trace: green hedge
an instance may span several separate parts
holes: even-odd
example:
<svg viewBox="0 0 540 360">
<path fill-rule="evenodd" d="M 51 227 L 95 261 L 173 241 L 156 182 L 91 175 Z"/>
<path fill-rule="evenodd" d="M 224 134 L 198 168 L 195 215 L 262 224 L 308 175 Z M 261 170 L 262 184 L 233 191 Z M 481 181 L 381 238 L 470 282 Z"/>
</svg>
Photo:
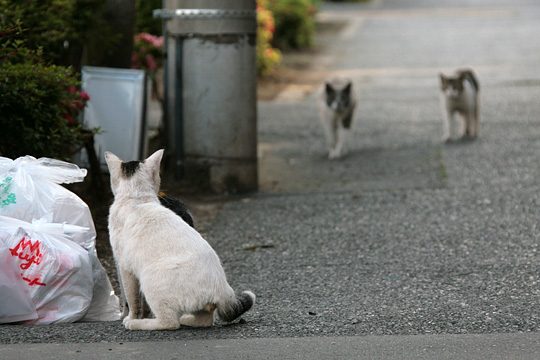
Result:
<svg viewBox="0 0 540 360">
<path fill-rule="evenodd" d="M 24 33 L 24 38 L 26 46 L 31 49 L 42 49 L 43 60 L 59 65 L 71 65 L 79 70 L 85 46 L 88 54 L 88 46 L 90 42 L 99 44 L 99 49 L 108 49 L 118 41 L 118 36 L 113 34 L 104 17 L 106 0 L 0 0 L 0 29 L 5 27 L 17 20 L 21 22 Z"/>
<path fill-rule="evenodd" d="M 18 64 L 3 63 L 0 67 L 0 139 L 0 155 L 12 158 L 27 155 L 38 157 L 44 156 L 64 159 L 70 156 L 77 146 L 82 145 L 82 135 L 80 126 L 68 121 L 69 111 L 69 106 L 76 101 L 76 95 L 68 92 L 69 86 L 76 86 L 77 82 L 69 69 L 62 67 L 28 63 Z"/>
<path fill-rule="evenodd" d="M 308 48 L 312 46 L 315 28 L 316 1 L 310 0 L 276 0 L 270 2 L 269 7 L 274 16 L 276 29 L 273 40 L 273 44 L 277 47 L 281 49 L 293 48 L 294 49 Z"/>
<path fill-rule="evenodd" d="M 159 18 L 153 18 L 153 10 L 162 8 L 162 0 L 135 0 L 136 11 L 135 28 L 135 33 L 149 33 L 155 35 L 162 35 L 162 20 Z"/>
<path fill-rule="evenodd" d="M 84 107 L 88 95 L 77 90 L 78 81 L 70 68 L 46 64 L 42 59 L 40 51 L 34 51 L 26 48 L 19 25 L 0 27 L 0 156 L 14 158 L 26 155 L 38 157 L 44 156 L 62 159 L 68 159 L 77 147 L 81 146 L 85 134 L 75 118 Z"/>
</svg>

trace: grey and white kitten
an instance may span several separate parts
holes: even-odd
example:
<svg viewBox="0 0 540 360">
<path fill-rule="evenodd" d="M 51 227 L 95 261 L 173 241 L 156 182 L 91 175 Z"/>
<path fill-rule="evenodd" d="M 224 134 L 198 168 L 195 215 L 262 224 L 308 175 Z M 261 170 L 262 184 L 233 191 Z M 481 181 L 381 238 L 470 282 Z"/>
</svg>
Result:
<svg viewBox="0 0 540 360">
<path fill-rule="evenodd" d="M 328 158 L 333 159 L 340 158 L 346 151 L 345 146 L 346 140 L 349 136 L 351 129 L 354 112 L 356 104 L 356 99 L 351 80 L 340 78 L 336 78 L 325 82 L 318 99 L 320 112 L 320 118 L 325 134 L 328 150 Z"/>
<path fill-rule="evenodd" d="M 443 141 L 447 142 L 460 139 L 461 138 L 474 139 L 478 136 L 479 126 L 479 83 L 473 71 L 468 69 L 461 69 L 456 71 L 455 76 L 447 76 L 441 73 L 440 79 L 443 103 Z"/>
</svg>

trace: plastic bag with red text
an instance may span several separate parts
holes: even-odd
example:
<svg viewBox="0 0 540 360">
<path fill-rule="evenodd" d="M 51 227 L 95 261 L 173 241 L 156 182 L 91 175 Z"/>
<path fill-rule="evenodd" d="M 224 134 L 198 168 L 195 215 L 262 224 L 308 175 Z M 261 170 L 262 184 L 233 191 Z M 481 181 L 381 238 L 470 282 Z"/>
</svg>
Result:
<svg viewBox="0 0 540 360">
<path fill-rule="evenodd" d="M 41 158 L 37 159 L 31 156 L 24 156 L 14 160 L 0 156 L 0 215 L 30 222 L 35 219 L 45 217 L 51 222 L 82 226 L 89 230 L 70 234 L 70 239 L 87 250 L 91 262 L 94 282 L 94 289 L 92 301 L 87 313 L 82 320 L 87 321 L 112 321 L 120 319 L 119 301 L 114 292 L 106 272 L 98 258 L 95 246 L 96 238 L 96 233 L 91 213 L 87 204 L 76 195 L 61 185 L 84 181 L 87 171 L 74 164 L 49 158 Z"/>
<path fill-rule="evenodd" d="M 92 267 L 88 253 L 85 249 L 71 240 L 68 234 L 79 233 L 89 230 L 83 227 L 62 224 L 50 223 L 44 219 L 30 223 L 11 218 L 0 216 L 0 247 L 9 249 L 5 265 L 17 270 L 16 278 L 0 278 L 0 286 L 5 294 L 12 294 L 21 298 L 21 288 L 30 299 L 35 309 L 38 318 L 23 319 L 26 324 L 47 324 L 63 322 L 72 322 L 82 319 L 86 313 L 92 300 L 94 281 L 92 277 Z M 0 317 L 0 322 L 22 321 L 7 317 Z M 9 303 L 10 307 L 15 307 L 20 304 Z M 24 310 L 22 308 L 12 313 L 19 313 Z M 26 306 L 28 302 L 24 301 L 20 303 Z"/>
</svg>

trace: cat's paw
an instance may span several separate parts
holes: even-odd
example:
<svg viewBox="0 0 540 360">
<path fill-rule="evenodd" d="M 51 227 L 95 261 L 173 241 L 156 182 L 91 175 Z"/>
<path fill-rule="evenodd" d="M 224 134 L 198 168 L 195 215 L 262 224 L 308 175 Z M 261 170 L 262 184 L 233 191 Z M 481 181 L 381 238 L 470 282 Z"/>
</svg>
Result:
<svg viewBox="0 0 540 360">
<path fill-rule="evenodd" d="M 132 323 L 133 319 L 128 318 L 130 317 L 125 317 L 123 320 L 123 324 L 126 329 L 131 330 L 132 330 Z"/>
<path fill-rule="evenodd" d="M 127 327 L 126 323 L 127 323 L 132 320 L 136 318 L 130 313 L 130 314 L 127 315 L 129 316 L 124 317 L 122 322 L 125 327 L 126 325 L 126 329 Z"/>
<path fill-rule="evenodd" d="M 443 141 L 445 145 L 446 144 L 454 144 L 458 142 L 458 140 L 457 139 L 449 138 L 451 137 L 447 138 Z"/>
<path fill-rule="evenodd" d="M 329 153 L 328 158 L 329 159 L 331 160 L 340 158 L 341 154 L 340 152 L 335 150 L 331 150 Z"/>
</svg>

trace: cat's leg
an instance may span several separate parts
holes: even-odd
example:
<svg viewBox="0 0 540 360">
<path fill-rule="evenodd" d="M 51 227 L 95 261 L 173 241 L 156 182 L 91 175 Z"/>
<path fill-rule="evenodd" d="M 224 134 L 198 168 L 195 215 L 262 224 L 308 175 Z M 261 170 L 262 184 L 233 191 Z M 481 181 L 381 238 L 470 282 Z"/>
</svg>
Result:
<svg viewBox="0 0 540 360">
<path fill-rule="evenodd" d="M 151 315 L 151 311 L 149 305 L 148 305 L 144 296 L 141 292 L 140 295 L 140 303 L 141 305 L 140 316 L 141 314 L 140 318 L 149 318 Z"/>
<path fill-rule="evenodd" d="M 338 139 L 337 118 L 336 120 L 335 115 L 331 114 L 329 118 L 325 119 L 323 123 L 327 142 L 328 156 L 331 159 L 335 157 L 335 150 Z"/>
<path fill-rule="evenodd" d="M 338 127 L 334 119 L 329 129 L 330 133 L 330 140 L 328 152 L 328 158 L 330 159 L 334 159 L 340 156 L 339 155 L 338 145 L 340 141 L 340 136 Z"/>
<path fill-rule="evenodd" d="M 449 140 L 452 141 L 459 139 L 461 131 L 461 124 L 462 120 L 461 120 L 458 115 L 457 117 L 455 112 L 450 112 L 448 113 L 449 125 Z"/>
<path fill-rule="evenodd" d="M 331 159 L 339 158 L 344 154 L 345 150 L 345 146 L 346 140 L 348 136 L 349 131 L 348 130 L 343 128 L 339 128 L 337 131 L 337 139 L 336 144 L 333 150 L 333 153 L 329 154 Z"/>
<path fill-rule="evenodd" d="M 478 135 L 478 120 L 477 113 L 476 111 L 472 111 L 465 116 L 466 122 L 466 127 L 467 127 L 465 136 L 466 135 L 469 139 L 475 139 Z"/>
<path fill-rule="evenodd" d="M 465 128 L 464 137 L 470 139 L 474 138 L 474 125 L 473 114 L 469 113 L 465 113 L 463 117 L 465 125 Z"/>
<path fill-rule="evenodd" d="M 478 137 L 479 127 L 479 121 L 478 114 L 475 114 L 473 118 L 473 136 L 474 138 Z"/>
<path fill-rule="evenodd" d="M 155 294 L 152 290 L 146 296 L 146 300 L 155 318 L 149 319 L 138 319 L 128 318 L 124 320 L 125 328 L 131 330 L 174 330 L 180 328 L 180 318 L 178 309 L 173 306 L 174 300 L 160 297 L 164 294 Z"/>
<path fill-rule="evenodd" d="M 128 316 L 129 312 L 129 307 L 126 298 L 121 276 L 121 273 L 117 265 L 117 274 L 120 290 L 120 298 L 119 300 L 122 311 L 121 316 L 122 319 Z M 140 318 L 149 317 L 150 312 L 148 306 L 145 301 L 143 294 L 139 292 L 138 295 L 139 299 L 136 303 L 141 304 L 141 309 L 135 309 L 135 315 Z"/>
<path fill-rule="evenodd" d="M 329 154 L 331 150 L 332 150 L 334 141 L 333 138 L 331 120 L 326 117 L 326 115 L 321 118 L 321 123 L 323 128 L 326 147 Z"/>
<path fill-rule="evenodd" d="M 473 115 L 474 125 L 473 124 L 474 137 L 477 137 L 479 132 L 479 101 L 477 97 L 475 104 L 475 107 Z"/>
<path fill-rule="evenodd" d="M 336 157 L 336 147 L 339 140 L 338 132 L 336 128 L 332 127 L 330 129 L 330 139 L 328 148 L 329 158 L 332 159 Z"/>
<path fill-rule="evenodd" d="M 117 277 L 119 285 L 120 291 L 120 298 L 119 300 L 122 311 L 121 317 L 122 319 L 126 317 L 128 315 L 129 307 L 128 307 L 122 280 L 121 272 L 119 266 L 117 265 L 116 267 Z"/>
<path fill-rule="evenodd" d="M 124 317 L 123 321 L 125 325 L 126 320 L 139 318 L 140 314 L 140 303 L 141 297 L 140 292 L 139 283 L 136 277 L 130 272 L 126 270 L 119 266 L 121 276 L 120 278 L 122 282 L 121 285 L 123 289 L 125 298 L 129 309 L 128 315 Z"/>
<path fill-rule="evenodd" d="M 177 313 L 171 309 L 158 313 L 155 318 L 148 319 L 128 319 L 124 321 L 124 325 L 126 329 L 131 330 L 175 330 L 180 327 L 180 323 L 179 318 Z"/>
<path fill-rule="evenodd" d="M 444 142 L 449 142 L 450 138 L 450 127 L 451 115 L 448 111 L 444 111 L 443 114 L 442 131 L 443 129 L 442 140 Z"/>
<path fill-rule="evenodd" d="M 181 316 L 180 320 L 180 324 L 185 326 L 194 327 L 211 327 L 214 322 L 214 311 L 209 311 L 203 310 L 190 314 L 185 314 Z"/>
</svg>

